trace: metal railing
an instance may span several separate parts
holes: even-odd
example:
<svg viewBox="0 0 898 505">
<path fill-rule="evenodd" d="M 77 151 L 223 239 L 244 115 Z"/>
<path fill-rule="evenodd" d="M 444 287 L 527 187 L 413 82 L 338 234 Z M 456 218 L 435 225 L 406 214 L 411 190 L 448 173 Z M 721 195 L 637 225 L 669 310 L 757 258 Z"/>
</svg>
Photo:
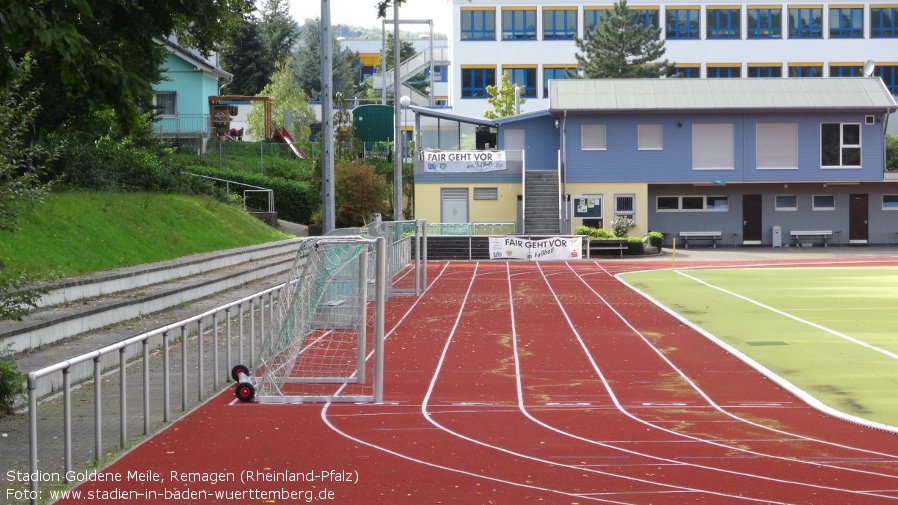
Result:
<svg viewBox="0 0 898 505">
<path fill-rule="evenodd" d="M 473 223 L 431 223 L 427 225 L 427 234 L 432 236 L 447 235 L 463 236 L 472 235 L 511 235 L 515 234 L 516 224 L 509 222 L 477 222 Z"/>
<path fill-rule="evenodd" d="M 122 451 L 158 427 L 173 420 L 220 390 L 230 377 L 230 366 L 236 362 L 253 362 L 272 318 L 272 312 L 283 288 L 282 284 L 203 313 L 27 374 L 28 399 L 29 471 L 31 475 L 59 476 L 50 480 L 50 485 L 65 486 L 72 484 L 79 471 L 100 466 L 114 455 L 105 448 L 114 446 Z M 104 416 L 104 383 L 118 380 L 116 415 Z M 42 479 L 32 479 L 29 485 L 31 503 L 38 503 L 38 486 Z M 57 393 L 39 402 L 39 390 L 47 389 L 43 381 L 49 381 Z M 171 404 L 173 390 L 180 393 L 180 405 L 174 413 Z M 57 438 L 61 426 L 62 444 L 48 444 L 43 452 L 41 443 Z M 62 407 L 48 400 L 58 399 L 61 394 Z M 90 377 L 74 385 L 83 374 Z M 140 435 L 131 436 L 136 425 Z M 44 416 L 40 409 L 46 405 Z M 94 411 L 84 412 L 86 406 Z"/>
<path fill-rule="evenodd" d="M 208 114 L 180 114 L 175 116 L 167 116 L 161 117 L 154 122 L 153 128 L 160 137 L 167 138 L 209 137 L 211 132 L 210 117 Z"/>
<path fill-rule="evenodd" d="M 252 188 L 243 191 L 243 199 L 242 197 L 244 211 L 248 209 L 246 203 L 248 193 L 263 193 L 267 195 L 267 212 L 275 212 L 274 200 L 273 195 L 273 190 L 235 181 L 229 180 L 186 172 L 191 175 L 219 182 L 224 182 L 226 186 L 226 192 L 230 193 L 230 185 Z"/>
<path fill-rule="evenodd" d="M 22 479 L 17 482 L 33 504 L 42 500 L 39 485 L 62 488 L 76 483 L 79 472 L 98 468 L 128 448 L 218 392 L 231 378 L 231 366 L 240 363 L 254 363 L 268 333 L 273 333 L 281 301 L 288 298 L 286 282 L 184 320 L 155 329 L 102 348 L 27 374 L 28 402 L 28 475 L 59 476 L 55 479 Z M 374 223 L 362 229 L 337 230 L 337 234 L 362 234 L 386 238 L 387 294 L 421 294 L 422 280 L 426 287 L 426 246 L 425 223 L 420 221 Z M 171 408 L 173 397 L 180 397 L 180 407 Z M 302 261 L 298 258 L 292 269 L 302 268 Z M 115 407 L 108 408 L 110 397 Z M 108 382 L 117 382 L 110 390 Z"/>
</svg>

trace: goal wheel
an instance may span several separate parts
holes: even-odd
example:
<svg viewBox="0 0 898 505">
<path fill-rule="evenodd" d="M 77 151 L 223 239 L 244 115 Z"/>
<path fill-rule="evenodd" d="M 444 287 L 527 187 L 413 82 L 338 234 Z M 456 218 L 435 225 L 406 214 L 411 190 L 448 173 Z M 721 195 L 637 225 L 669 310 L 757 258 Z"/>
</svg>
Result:
<svg viewBox="0 0 898 505">
<path fill-rule="evenodd" d="M 236 382 L 241 381 L 239 376 L 241 373 L 249 377 L 249 370 L 247 366 L 240 364 L 237 365 L 232 368 L 231 377 Z"/>
<path fill-rule="evenodd" d="M 253 400 L 255 393 L 255 389 L 253 385 L 249 383 L 244 382 L 237 385 L 235 392 L 237 398 L 241 401 L 246 402 L 250 402 Z"/>
</svg>

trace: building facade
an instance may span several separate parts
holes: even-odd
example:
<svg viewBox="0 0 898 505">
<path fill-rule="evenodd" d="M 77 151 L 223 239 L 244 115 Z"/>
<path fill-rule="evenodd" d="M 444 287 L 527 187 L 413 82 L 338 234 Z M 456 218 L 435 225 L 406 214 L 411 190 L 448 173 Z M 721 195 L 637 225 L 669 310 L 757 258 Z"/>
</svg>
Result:
<svg viewBox="0 0 898 505">
<path fill-rule="evenodd" d="M 659 28 L 666 47 L 665 57 L 676 65 L 678 74 L 691 78 L 759 78 L 840 77 L 860 75 L 865 61 L 872 60 L 876 62 L 875 74 L 881 78 L 893 95 L 898 95 L 898 5 L 872 1 L 820 2 L 801 0 L 784 3 L 761 1 L 705 2 L 630 0 L 627 7 L 637 13 L 639 21 Z M 488 109 L 486 87 L 499 83 L 503 72 L 524 89 L 524 112 L 548 108 L 549 80 L 564 79 L 567 71 L 576 67 L 576 36 L 581 38 L 614 6 L 612 1 L 543 0 L 530 3 L 513 0 L 453 0 L 448 103 L 456 114 L 479 117 Z"/>
<path fill-rule="evenodd" d="M 515 219 L 517 233 L 535 233 L 530 205 L 553 212 L 554 229 L 539 228 L 538 233 L 571 233 L 579 224 L 608 228 L 613 218 L 625 217 L 633 221 L 632 236 L 641 236 L 652 230 L 664 233 L 668 244 L 686 232 L 714 233 L 724 245 L 775 245 L 779 229 L 781 244 L 787 246 L 794 231 L 828 231 L 828 244 L 893 244 L 898 242 L 898 175 L 885 172 L 885 133 L 890 117 L 898 108 L 890 90 L 879 79 L 858 77 L 821 79 L 656 79 L 554 80 L 549 83 L 549 109 L 491 122 L 472 118 L 464 127 L 459 116 L 449 117 L 434 111 L 415 111 L 447 123 L 446 132 L 422 134 L 419 141 L 426 155 L 448 150 L 485 151 L 475 132 L 493 127 L 498 147 L 508 161 L 500 170 L 485 171 L 479 164 L 442 167 L 421 157 L 415 166 L 416 218 L 442 223 L 462 210 L 468 223 Z M 549 201 L 535 198 L 548 188 L 554 191 Z M 539 188 L 528 181 L 542 180 Z"/>
</svg>

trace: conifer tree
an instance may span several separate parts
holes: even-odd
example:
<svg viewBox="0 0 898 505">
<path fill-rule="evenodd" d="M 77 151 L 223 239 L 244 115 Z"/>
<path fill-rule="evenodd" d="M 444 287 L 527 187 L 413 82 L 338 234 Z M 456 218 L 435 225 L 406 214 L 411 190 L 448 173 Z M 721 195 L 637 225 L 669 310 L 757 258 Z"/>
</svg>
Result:
<svg viewBox="0 0 898 505">
<path fill-rule="evenodd" d="M 626 78 L 657 77 L 671 75 L 673 68 L 673 64 L 662 58 L 665 52 L 664 41 L 660 39 L 660 29 L 637 21 L 637 14 L 628 8 L 625 0 L 620 0 L 607 15 L 600 18 L 596 27 L 588 32 L 583 39 L 578 38 L 574 41 L 582 54 L 576 53 L 577 71 L 568 74 L 573 78 Z"/>
</svg>

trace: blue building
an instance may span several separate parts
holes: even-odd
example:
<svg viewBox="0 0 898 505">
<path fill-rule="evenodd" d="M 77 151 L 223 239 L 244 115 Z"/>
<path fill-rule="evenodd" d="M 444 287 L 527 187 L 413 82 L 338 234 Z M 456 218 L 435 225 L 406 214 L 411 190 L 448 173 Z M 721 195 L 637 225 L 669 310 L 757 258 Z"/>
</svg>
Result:
<svg viewBox="0 0 898 505">
<path fill-rule="evenodd" d="M 469 222 L 514 221 L 519 234 L 569 233 L 580 224 L 609 228 L 612 219 L 623 216 L 633 221 L 633 237 L 652 231 L 664 232 L 668 245 L 674 239 L 713 235 L 717 245 L 788 245 L 795 232 L 815 232 L 794 237 L 836 244 L 890 244 L 898 241 L 898 174 L 885 172 L 885 133 L 889 117 L 898 107 L 892 95 L 879 78 L 759 79 L 721 79 L 555 80 L 549 82 L 549 110 L 492 121 L 441 117 L 434 111 L 415 110 L 431 124 L 459 122 L 447 130 L 491 129 L 506 162 L 503 169 L 486 172 L 449 167 L 439 171 L 420 160 L 416 166 L 416 203 L 417 218 L 443 223 L 447 216 L 436 213 L 432 200 L 441 200 L 439 210 L 445 209 L 443 192 L 455 197 L 455 209 L 461 208 L 461 189 L 466 188 L 474 198 L 466 202 Z M 486 147 L 460 141 L 450 146 L 444 141 L 452 136 L 419 127 L 418 144 L 423 150 L 478 150 Z M 492 209 L 477 201 L 476 193 L 495 195 L 505 203 Z"/>
<path fill-rule="evenodd" d="M 154 127 L 161 137 L 181 143 L 189 142 L 202 148 L 209 137 L 213 135 L 215 122 L 226 125 L 230 120 L 230 111 L 226 108 L 216 111 L 220 117 L 215 117 L 210 110 L 210 98 L 219 95 L 219 88 L 234 78 L 231 74 L 218 67 L 216 55 L 206 56 L 179 45 L 172 39 L 156 40 L 170 52 L 166 59 L 163 70 L 164 79 L 154 86 L 154 105 L 160 108 L 160 116 Z"/>
</svg>

